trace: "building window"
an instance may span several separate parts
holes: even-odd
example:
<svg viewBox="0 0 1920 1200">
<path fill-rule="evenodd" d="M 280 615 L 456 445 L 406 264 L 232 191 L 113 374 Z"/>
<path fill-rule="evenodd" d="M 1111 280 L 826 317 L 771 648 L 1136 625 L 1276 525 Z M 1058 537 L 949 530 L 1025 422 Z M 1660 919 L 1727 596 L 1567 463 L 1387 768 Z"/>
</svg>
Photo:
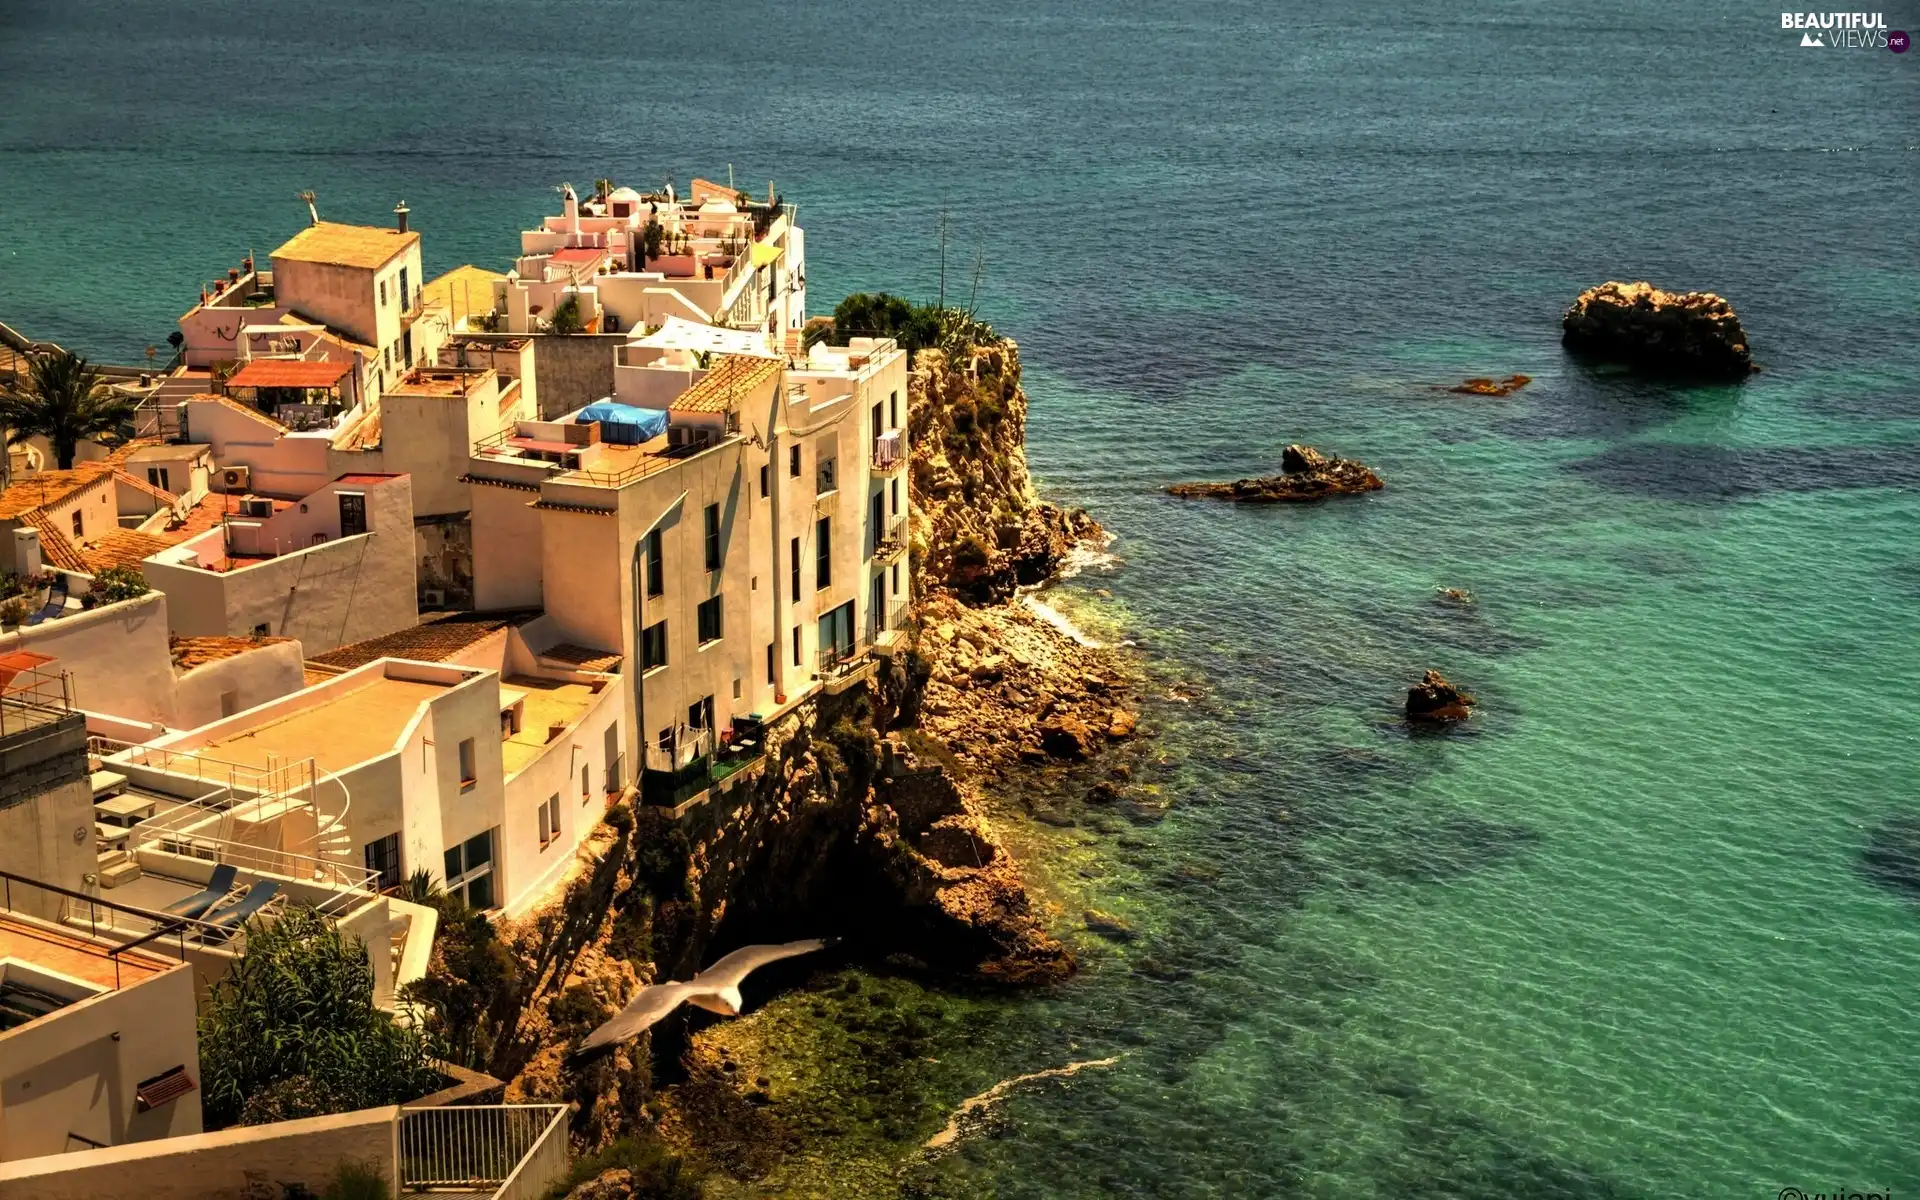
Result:
<svg viewBox="0 0 1920 1200">
<path fill-rule="evenodd" d="M 663 550 L 661 531 L 656 529 L 646 535 L 646 593 L 650 598 L 662 595 L 664 591 Z"/>
<path fill-rule="evenodd" d="M 580 778 L 582 803 L 584 804 L 591 798 L 590 777 L 590 764 L 582 765 Z"/>
<path fill-rule="evenodd" d="M 167 491 L 171 491 L 169 473 L 167 468 L 158 468 L 150 467 L 147 472 L 149 484 Z"/>
<path fill-rule="evenodd" d="M 543 849 L 550 843 L 558 838 L 560 831 L 560 795 L 554 792 L 547 801 L 538 806 L 539 841 Z"/>
<path fill-rule="evenodd" d="M 641 650 L 643 671 L 667 665 L 667 623 L 663 620 L 643 629 Z"/>
<path fill-rule="evenodd" d="M 899 428 L 898 403 L 899 392 L 895 390 L 890 394 L 889 409 L 889 428 Z"/>
<path fill-rule="evenodd" d="M 379 295 L 379 304 L 384 307 L 387 304 L 388 296 L 388 281 L 384 279 L 380 279 L 378 287 Z"/>
<path fill-rule="evenodd" d="M 461 786 L 471 786 L 477 782 L 477 764 L 475 739 L 469 738 L 460 741 L 458 745 L 458 757 Z"/>
<path fill-rule="evenodd" d="M 408 268 L 403 266 L 400 270 L 398 278 L 398 290 L 397 299 L 403 308 L 408 307 L 409 279 Z"/>
<path fill-rule="evenodd" d="M 774 643 L 769 643 L 766 648 L 766 684 L 773 685 L 776 681 L 776 647 Z"/>
<path fill-rule="evenodd" d="M 462 898 L 474 910 L 492 909 L 496 902 L 493 874 L 493 837 L 495 831 L 490 829 L 444 851 L 445 890 L 448 894 Z"/>
<path fill-rule="evenodd" d="M 891 569 L 892 581 L 892 588 L 895 595 L 898 596 L 900 589 L 900 566 L 896 560 Z"/>
<path fill-rule="evenodd" d="M 694 730 L 702 731 L 711 729 L 713 725 L 714 709 L 713 697 L 709 695 L 693 703 L 688 709 L 688 726 Z"/>
<path fill-rule="evenodd" d="M 789 448 L 789 472 L 791 477 L 798 478 L 801 474 L 801 449 L 797 444 Z"/>
<path fill-rule="evenodd" d="M 797 625 L 792 629 L 792 657 L 793 665 L 800 666 L 802 660 L 801 627 Z"/>
<path fill-rule="evenodd" d="M 890 481 L 890 506 L 892 514 L 896 517 L 900 515 L 899 489 L 899 481 L 897 477 Z"/>
<path fill-rule="evenodd" d="M 823 517 L 816 522 L 816 589 L 821 590 L 828 588 L 832 582 L 831 559 L 831 518 Z"/>
<path fill-rule="evenodd" d="M 704 510 L 704 535 L 705 563 L 707 571 L 715 571 L 720 569 L 722 561 L 720 509 L 718 504 L 708 504 Z"/>
<path fill-rule="evenodd" d="M 252 636 L 256 638 L 263 638 L 271 635 L 271 631 L 270 624 L 266 622 L 256 624 L 252 628 Z"/>
<path fill-rule="evenodd" d="M 393 833 L 366 844 L 364 848 L 364 860 L 366 868 L 377 875 L 376 886 L 382 890 L 397 886 L 402 882 L 402 870 L 400 838 L 398 833 Z"/>
<path fill-rule="evenodd" d="M 800 580 L 801 576 L 800 571 L 801 548 L 800 539 L 796 537 L 791 540 L 790 548 L 791 570 L 791 600 L 797 604 L 800 600 L 801 585 Z"/>
<path fill-rule="evenodd" d="M 722 638 L 722 598 L 717 596 L 699 603 L 696 611 L 698 639 L 699 643 L 704 645 Z"/>
<path fill-rule="evenodd" d="M 837 460 L 833 457 L 822 457 L 818 459 L 816 489 L 817 494 L 825 494 L 837 490 Z"/>
<path fill-rule="evenodd" d="M 759 470 L 759 494 L 762 499 L 767 498 L 770 493 L 770 465 L 763 464 Z"/>
<path fill-rule="evenodd" d="M 71 517 L 72 534 L 80 537 L 83 533 L 83 514 L 81 510 L 76 508 Z"/>
</svg>

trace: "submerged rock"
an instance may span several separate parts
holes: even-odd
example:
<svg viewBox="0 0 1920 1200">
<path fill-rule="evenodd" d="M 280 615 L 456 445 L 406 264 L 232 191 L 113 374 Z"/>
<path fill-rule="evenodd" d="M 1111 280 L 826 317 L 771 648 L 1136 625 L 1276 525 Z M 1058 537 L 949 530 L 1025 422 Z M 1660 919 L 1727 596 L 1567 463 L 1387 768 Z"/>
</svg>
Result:
<svg viewBox="0 0 1920 1200">
<path fill-rule="evenodd" d="M 1502 397 L 1507 396 L 1529 384 L 1532 380 L 1530 376 L 1515 373 L 1499 380 L 1488 377 L 1469 377 L 1459 384 L 1442 390 L 1452 393 Z"/>
<path fill-rule="evenodd" d="M 1861 854 L 1861 868 L 1868 878 L 1883 886 L 1920 899 L 1920 814 L 1891 817 L 1875 829 L 1868 845 Z"/>
<path fill-rule="evenodd" d="M 1135 935 L 1128 923 L 1118 916 L 1094 909 L 1087 909 L 1083 914 L 1083 919 L 1086 929 L 1090 932 L 1113 941 L 1128 942 L 1134 940 Z"/>
<path fill-rule="evenodd" d="M 1185 498 L 1212 498 L 1251 503 L 1310 501 L 1333 495 L 1358 493 L 1381 489 L 1385 482 L 1369 468 L 1357 462 L 1326 455 L 1314 448 L 1293 443 L 1282 451 L 1282 474 L 1219 483 L 1195 482 L 1171 484 L 1166 489 L 1170 494 Z"/>
<path fill-rule="evenodd" d="M 1072 760 L 1084 760 L 1093 753 L 1095 746 L 1093 733 L 1086 722 L 1069 713 L 1050 718 L 1039 727 L 1041 746 L 1050 756 Z"/>
<path fill-rule="evenodd" d="M 1670 293 L 1643 281 L 1631 283 L 1611 281 L 1583 292 L 1563 316 L 1563 343 L 1570 351 L 1660 374 L 1714 378 L 1739 378 L 1757 369 L 1753 364 L 1743 327 L 1729 302 L 1716 294 L 1702 292 Z"/>
<path fill-rule="evenodd" d="M 1475 701 L 1471 695 L 1461 691 L 1436 670 L 1428 670 L 1420 683 L 1408 689 L 1405 708 L 1406 718 L 1413 721 L 1436 722 L 1466 720 Z"/>
</svg>

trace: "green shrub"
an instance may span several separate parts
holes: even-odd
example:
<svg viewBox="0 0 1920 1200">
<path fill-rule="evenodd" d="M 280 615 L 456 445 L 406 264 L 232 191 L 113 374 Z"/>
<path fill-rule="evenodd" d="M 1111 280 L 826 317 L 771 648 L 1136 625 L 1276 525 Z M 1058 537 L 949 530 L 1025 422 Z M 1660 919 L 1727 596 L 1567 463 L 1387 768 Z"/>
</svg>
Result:
<svg viewBox="0 0 1920 1200">
<path fill-rule="evenodd" d="M 141 573 L 135 568 L 124 566 L 117 566 L 104 569 L 95 574 L 90 592 L 98 597 L 98 602 L 108 604 L 139 597 L 146 594 L 150 589 Z"/>
<path fill-rule="evenodd" d="M 23 624 L 31 613 L 30 605 L 24 598 L 14 597 L 0 603 L 0 624 L 8 626 L 17 626 Z"/>
<path fill-rule="evenodd" d="M 568 295 L 555 309 L 550 319 L 549 325 L 552 333 L 567 335 L 578 334 L 584 331 L 584 324 L 580 315 L 578 295 Z"/>
<path fill-rule="evenodd" d="M 373 972 L 365 945 L 305 906 L 293 906 L 272 923 L 250 922 L 246 950 L 212 991 L 198 1025 L 205 1123 L 212 1130 L 242 1121 L 329 1114 L 414 1100 L 444 1084 L 421 1033 L 396 1023 L 373 1005 Z"/>
<path fill-rule="evenodd" d="M 408 885 L 415 901 L 435 908 L 440 915 L 429 973 L 403 988 L 402 998 L 425 1005 L 428 1010 L 427 1028 L 449 1060 L 481 1071 L 489 1067 L 494 1048 L 495 1014 L 507 1008 L 519 989 L 518 966 L 485 914 L 472 910 L 461 897 L 451 895 L 434 886 L 422 871 Z"/>
<path fill-rule="evenodd" d="M 684 1162 L 655 1137 L 633 1135 L 616 1141 L 599 1151 L 576 1159 L 568 1175 L 546 1193 L 550 1200 L 559 1200 L 575 1188 L 611 1170 L 627 1170 L 631 1176 L 629 1196 L 636 1200 L 700 1200 L 701 1190 L 696 1179 L 687 1171 Z"/>
<path fill-rule="evenodd" d="M 969 569 L 983 568 L 991 561 L 992 549 L 978 534 L 968 533 L 960 541 L 953 551 L 953 560 L 956 566 Z"/>
</svg>

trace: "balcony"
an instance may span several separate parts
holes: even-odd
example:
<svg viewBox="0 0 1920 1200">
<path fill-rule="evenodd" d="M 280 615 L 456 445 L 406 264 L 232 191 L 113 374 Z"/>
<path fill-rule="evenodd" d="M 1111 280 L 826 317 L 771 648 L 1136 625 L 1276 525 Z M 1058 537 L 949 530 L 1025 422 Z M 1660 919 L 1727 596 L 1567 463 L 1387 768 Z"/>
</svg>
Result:
<svg viewBox="0 0 1920 1200">
<path fill-rule="evenodd" d="M 879 474 L 888 474 L 904 466 L 907 460 L 904 433 L 898 429 L 892 429 L 878 435 L 874 440 L 872 454 L 872 472 Z"/>
<path fill-rule="evenodd" d="M 890 561 L 900 556 L 907 549 L 909 537 L 907 517 L 903 515 L 896 518 L 876 534 L 874 557 L 883 562 Z"/>
</svg>

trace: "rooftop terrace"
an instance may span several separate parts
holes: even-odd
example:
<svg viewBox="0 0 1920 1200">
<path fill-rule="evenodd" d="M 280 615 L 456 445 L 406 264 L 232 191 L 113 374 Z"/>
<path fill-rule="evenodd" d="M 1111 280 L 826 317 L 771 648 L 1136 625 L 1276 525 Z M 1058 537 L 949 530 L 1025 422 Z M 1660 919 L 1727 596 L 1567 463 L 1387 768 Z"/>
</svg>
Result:
<svg viewBox="0 0 1920 1200">
<path fill-rule="evenodd" d="M 523 701 L 522 728 L 503 741 L 504 772 L 510 777 L 540 757 L 552 740 L 552 731 L 570 726 L 582 717 L 602 689 L 580 683 L 515 675 L 503 679 L 502 705 L 510 703 L 516 692 Z"/>
<path fill-rule="evenodd" d="M 200 750 L 218 760 L 259 768 L 312 757 L 319 773 L 338 773 L 390 751 L 422 703 L 445 693 L 448 685 L 375 676 L 360 686 L 319 698 L 279 718 L 205 744 Z"/>
</svg>

